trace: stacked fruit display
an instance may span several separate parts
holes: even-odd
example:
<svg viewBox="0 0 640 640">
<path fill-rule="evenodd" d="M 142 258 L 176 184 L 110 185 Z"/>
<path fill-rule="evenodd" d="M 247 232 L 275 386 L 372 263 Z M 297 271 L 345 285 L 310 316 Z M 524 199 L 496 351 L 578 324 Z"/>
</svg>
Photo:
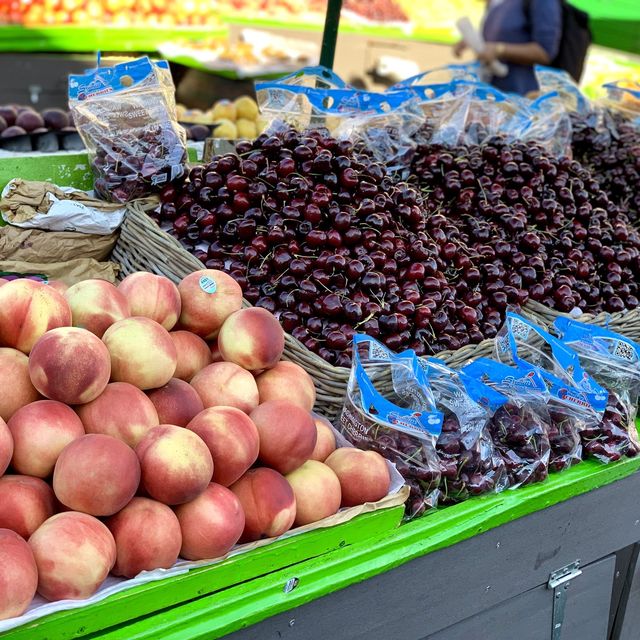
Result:
<svg viewBox="0 0 640 640">
<path fill-rule="evenodd" d="M 237 543 L 280 535 L 289 529 L 331 516 L 341 507 L 379 500 L 389 492 L 390 474 L 383 457 L 355 449 L 337 449 L 332 426 L 310 412 L 316 398 L 312 378 L 297 364 L 281 361 L 285 337 L 277 320 L 263 308 L 242 309 L 242 290 L 231 277 L 219 271 L 205 270 L 188 275 L 177 287 L 167 279 L 147 273 L 133 273 L 116 286 L 98 279 L 81 282 L 64 291 L 26 278 L 0 284 L 0 566 L 10 568 L 11 581 L 0 581 L 0 619 L 21 615 L 37 592 L 48 600 L 87 598 L 96 591 L 109 572 L 129 578 L 144 570 L 172 567 L 177 558 L 204 559 L 222 557 Z"/>
<path fill-rule="evenodd" d="M 189 139 L 202 140 L 209 136 L 209 125 L 215 126 L 212 135 L 217 138 L 230 139 L 246 139 L 253 140 L 265 127 L 260 117 L 258 107 L 254 99 L 250 96 L 244 95 L 233 101 L 222 99 L 217 101 L 209 110 L 187 109 L 184 105 L 178 104 L 177 109 L 178 120 L 185 126 Z"/>
<path fill-rule="evenodd" d="M 128 28 L 139 26 L 160 27 L 172 27 L 178 25 L 215 26 L 220 23 L 216 3 L 211 0 L 194 0 L 186 4 L 162 0 L 139 2 L 132 0 L 33 0 L 26 2 L 19 0 L 0 0 L 0 21 L 36 27 L 45 25 L 74 24 L 83 26 L 94 25 L 110 25 Z"/>
</svg>

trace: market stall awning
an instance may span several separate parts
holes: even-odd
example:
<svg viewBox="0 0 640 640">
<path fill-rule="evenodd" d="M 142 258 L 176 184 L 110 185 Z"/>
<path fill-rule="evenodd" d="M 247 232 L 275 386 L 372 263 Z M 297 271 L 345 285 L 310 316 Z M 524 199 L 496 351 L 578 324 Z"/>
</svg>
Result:
<svg viewBox="0 0 640 640">
<path fill-rule="evenodd" d="M 636 0 L 572 0 L 572 4 L 588 13 L 590 17 L 591 27 L 594 39 L 594 44 L 635 53 L 640 53 L 640 2 Z"/>
</svg>

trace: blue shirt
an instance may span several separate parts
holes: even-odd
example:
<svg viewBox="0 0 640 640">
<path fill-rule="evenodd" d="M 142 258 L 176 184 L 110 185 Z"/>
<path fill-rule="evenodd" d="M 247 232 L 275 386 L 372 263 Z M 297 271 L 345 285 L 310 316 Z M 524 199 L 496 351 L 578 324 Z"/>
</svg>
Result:
<svg viewBox="0 0 640 640">
<path fill-rule="evenodd" d="M 562 12 L 560 0 L 504 0 L 500 4 L 495 4 L 488 9 L 483 26 L 483 36 L 486 42 L 523 43 L 536 42 L 544 49 L 552 60 L 557 55 L 562 33 Z M 492 84 L 498 89 L 523 95 L 531 91 L 537 91 L 539 87 L 534 72 L 533 66 L 508 63 L 509 71 L 507 76 L 503 78 L 493 77 Z M 525 8 L 528 1 L 528 10 Z"/>
</svg>

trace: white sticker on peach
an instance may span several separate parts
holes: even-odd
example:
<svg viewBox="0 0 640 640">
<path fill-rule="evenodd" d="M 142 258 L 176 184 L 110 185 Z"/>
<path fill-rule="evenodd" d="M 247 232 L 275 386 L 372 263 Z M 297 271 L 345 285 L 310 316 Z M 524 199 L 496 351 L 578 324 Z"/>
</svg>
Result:
<svg viewBox="0 0 640 640">
<path fill-rule="evenodd" d="M 202 276 L 199 280 L 199 284 L 201 289 L 206 293 L 210 294 L 214 294 L 217 290 L 217 283 L 211 278 L 207 276 Z"/>
</svg>

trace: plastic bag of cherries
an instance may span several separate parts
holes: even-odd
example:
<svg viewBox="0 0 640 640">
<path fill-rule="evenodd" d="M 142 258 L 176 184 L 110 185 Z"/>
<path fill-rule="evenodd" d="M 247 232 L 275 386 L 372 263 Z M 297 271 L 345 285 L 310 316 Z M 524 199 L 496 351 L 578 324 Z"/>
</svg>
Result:
<svg viewBox="0 0 640 640">
<path fill-rule="evenodd" d="M 488 429 L 494 444 L 505 464 L 509 479 L 509 487 L 513 488 L 545 480 L 548 474 L 550 447 L 548 434 L 550 421 L 547 403 L 549 396 L 547 388 L 538 370 L 532 367 L 520 365 L 512 367 L 487 358 L 479 358 L 464 367 L 462 371 L 473 378 L 479 380 L 504 396 L 502 403 L 496 410 L 489 422 Z"/>
<path fill-rule="evenodd" d="M 406 514 L 410 519 L 437 505 L 440 480 L 440 466 L 435 447 L 441 429 L 443 416 L 436 408 L 435 402 L 422 368 L 411 351 L 396 356 L 384 346 L 369 336 L 355 335 L 353 349 L 353 362 L 344 405 L 340 418 L 340 431 L 357 448 L 376 451 L 394 464 L 410 488 L 410 496 L 406 506 Z"/>
<path fill-rule="evenodd" d="M 438 408 L 444 415 L 442 430 L 436 444 L 436 450 L 440 460 L 441 476 L 439 500 L 441 504 L 450 504 L 462 501 L 471 496 L 500 491 L 506 488 L 509 482 L 504 461 L 495 448 L 488 428 L 488 424 L 495 410 L 504 403 L 505 398 L 491 388 L 461 372 L 454 371 L 436 358 L 422 359 L 421 362 L 425 368 Z"/>
<path fill-rule="evenodd" d="M 578 354 L 557 338 L 529 320 L 511 312 L 507 312 L 504 324 L 496 337 L 495 346 L 496 359 L 507 364 L 526 364 L 537 367 L 548 389 L 549 429 L 548 434 L 551 448 L 549 468 L 553 471 L 561 471 L 581 461 L 583 452 L 582 441 L 583 433 L 592 433 L 601 422 L 607 405 L 608 393 L 582 367 Z"/>
<path fill-rule="evenodd" d="M 94 188 L 97 194 L 105 200 L 125 202 L 154 193 L 184 174 L 187 157 L 185 131 L 177 122 L 174 92 L 166 61 L 152 62 L 146 57 L 109 67 L 101 67 L 81 75 L 71 75 L 69 79 L 69 103 L 75 124 L 89 152 L 95 177 Z"/>
<path fill-rule="evenodd" d="M 640 396 L 640 345 L 621 335 L 598 326 L 581 323 L 561 316 L 555 321 L 554 326 L 562 341 L 577 353 L 584 368 L 600 386 L 608 391 L 608 399 L 601 423 L 593 427 L 582 431 L 583 447 L 586 454 L 603 462 L 617 461 L 622 457 L 636 457 L 640 451 L 640 443 L 635 423 L 638 400 Z M 583 385 L 586 391 L 591 387 L 589 380 L 585 380 Z"/>
</svg>

